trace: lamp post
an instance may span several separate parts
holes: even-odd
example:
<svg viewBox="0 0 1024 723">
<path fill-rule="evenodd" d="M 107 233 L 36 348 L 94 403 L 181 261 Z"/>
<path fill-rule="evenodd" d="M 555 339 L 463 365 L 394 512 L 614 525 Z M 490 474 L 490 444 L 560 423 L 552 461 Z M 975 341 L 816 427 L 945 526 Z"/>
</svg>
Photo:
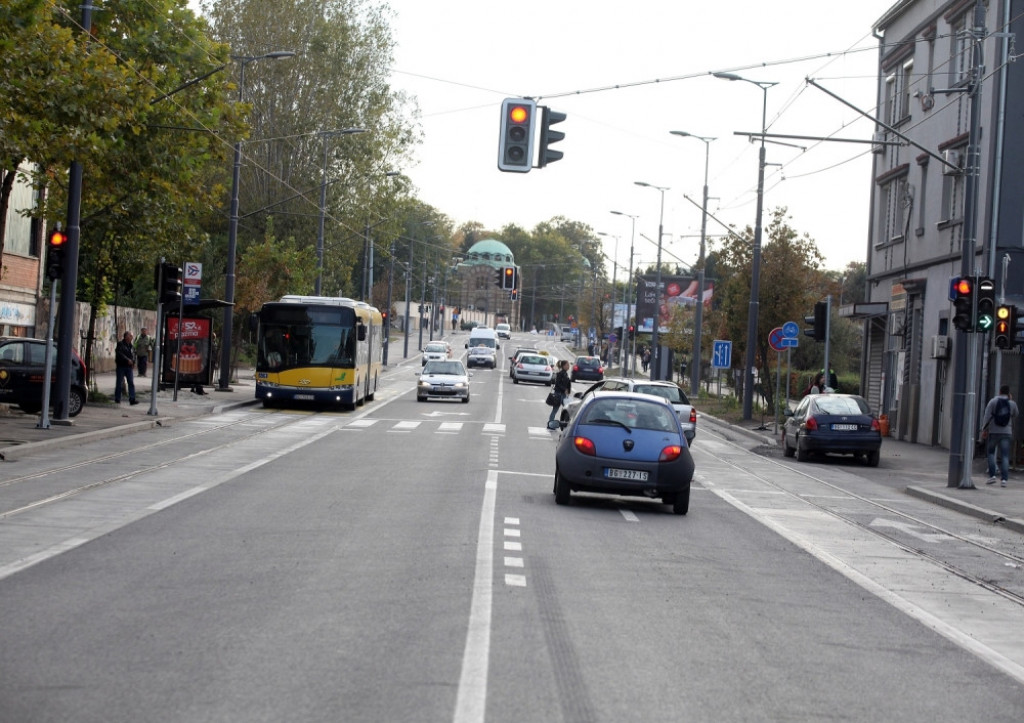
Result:
<svg viewBox="0 0 1024 723">
<path fill-rule="evenodd" d="M 659 342 L 659 330 L 661 307 L 662 267 L 661 269 L 663 238 L 664 196 L 669 187 L 662 187 L 636 180 L 635 185 L 656 189 L 661 193 L 661 201 L 659 219 L 659 228 L 657 248 L 657 259 L 654 315 L 652 329 L 652 364 L 650 374 L 651 380 L 659 380 L 661 357 Z"/>
<path fill-rule="evenodd" d="M 320 297 L 322 289 L 323 259 L 324 251 L 325 210 L 326 200 L 327 178 L 328 146 L 328 139 L 335 136 L 356 134 L 366 132 L 366 129 L 353 127 L 338 130 L 326 131 L 320 131 L 319 134 L 323 140 L 323 160 L 321 184 L 319 202 L 319 225 L 316 251 L 317 255 L 317 274 L 314 294 Z"/>
<path fill-rule="evenodd" d="M 754 81 L 732 73 L 714 73 L 715 77 L 732 81 L 744 81 L 757 86 L 762 90 L 763 96 L 761 141 L 759 155 L 756 215 L 752 255 L 751 290 L 748 314 L 748 322 L 746 359 L 744 373 L 744 392 L 742 417 L 745 421 L 752 419 L 753 388 L 753 375 L 759 311 L 759 284 L 762 236 L 762 221 L 765 161 L 766 109 L 767 101 L 767 90 L 778 83 L 765 81 Z"/>
<path fill-rule="evenodd" d="M 630 251 L 629 277 L 627 280 L 625 291 L 626 311 L 626 323 L 628 327 L 632 315 L 633 297 L 631 290 L 633 282 L 633 268 L 635 233 L 635 222 L 638 216 L 625 213 L 613 210 L 611 214 L 623 216 L 630 218 L 632 223 Z M 630 355 L 627 356 L 625 347 L 629 345 L 624 343 L 623 354 L 623 371 L 624 375 L 628 373 L 628 360 Z M 634 334 L 632 349 L 633 365 L 635 370 L 635 336 Z"/>
<path fill-rule="evenodd" d="M 699 136 L 683 131 L 669 131 L 673 134 L 683 137 L 691 137 L 701 141 L 705 144 L 705 160 L 700 248 L 698 263 L 698 298 L 695 313 L 695 324 L 694 341 L 691 361 L 692 367 L 690 371 L 691 381 L 691 397 L 698 398 L 699 390 L 702 355 L 702 330 L 705 282 L 705 260 L 708 193 L 708 177 L 710 142 L 716 138 Z"/>
<path fill-rule="evenodd" d="M 611 296 L 612 302 L 611 325 L 614 330 L 615 312 L 615 293 L 617 274 L 617 252 L 619 236 L 598 231 L 598 235 L 615 238 L 613 265 L 612 294 Z M 620 339 L 618 348 L 620 349 L 624 342 Z M 625 333 L 625 323 L 622 328 L 624 336 Z M 613 357 L 609 357 L 609 364 L 610 364 Z"/>
<path fill-rule="evenodd" d="M 233 329 L 233 313 L 237 243 L 238 212 L 241 159 L 241 140 L 237 140 L 234 145 L 234 154 L 226 271 L 225 276 L 225 300 L 229 304 L 225 307 L 222 332 L 221 369 L 218 391 L 228 391 L 230 382 L 230 370 Z M 238 90 L 238 102 L 242 103 L 245 77 L 245 67 L 250 63 L 265 59 L 277 59 L 295 56 L 294 51 L 274 51 L 258 56 L 232 56 L 232 59 L 239 63 L 240 75 Z"/>
</svg>

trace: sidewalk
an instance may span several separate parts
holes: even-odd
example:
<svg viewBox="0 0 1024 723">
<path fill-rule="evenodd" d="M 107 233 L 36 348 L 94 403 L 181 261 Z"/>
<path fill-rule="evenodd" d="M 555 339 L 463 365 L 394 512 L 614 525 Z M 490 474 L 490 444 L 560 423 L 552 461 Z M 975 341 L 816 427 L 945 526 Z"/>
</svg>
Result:
<svg viewBox="0 0 1024 723">
<path fill-rule="evenodd" d="M 39 415 L 27 415 L 16 408 L 0 415 L 0 460 L 11 461 L 57 445 L 73 445 L 126 434 L 156 426 L 169 426 L 180 420 L 213 414 L 256 403 L 253 369 L 240 369 L 229 391 L 217 391 L 215 386 L 204 388 L 205 394 L 197 395 L 188 388 L 179 389 L 176 402 L 172 389 L 157 392 L 155 415 L 151 413 L 151 377 L 136 378 L 137 405 L 89 402 L 79 415 L 66 424 L 51 423 L 48 429 L 38 429 Z M 1024 533 L 1024 470 L 1012 470 L 1007 488 L 985 485 L 985 458 L 973 459 L 973 490 L 947 486 L 949 452 L 945 449 L 885 438 L 882 445 L 880 466 L 871 474 L 893 489 Z M 769 422 L 766 430 L 760 429 L 760 419 L 733 425 L 702 412 L 701 418 L 729 435 L 730 431 L 746 441 L 752 449 L 773 453 L 779 446 Z M 408 360 L 403 360 L 404 336 L 396 331 L 392 337 L 385 375 L 394 372 L 402 363 L 418 365 L 418 335 L 410 334 Z M 116 376 L 111 372 L 95 376 L 98 389 L 112 400 Z M 445 336 L 457 348 L 461 347 L 461 338 L 446 331 Z"/>
</svg>

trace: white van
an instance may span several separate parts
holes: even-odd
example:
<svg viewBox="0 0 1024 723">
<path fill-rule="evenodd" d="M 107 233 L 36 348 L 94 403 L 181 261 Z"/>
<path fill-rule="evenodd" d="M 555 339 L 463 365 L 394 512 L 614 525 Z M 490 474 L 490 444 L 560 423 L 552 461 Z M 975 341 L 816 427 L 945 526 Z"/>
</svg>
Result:
<svg viewBox="0 0 1024 723">
<path fill-rule="evenodd" d="M 493 369 L 496 365 L 497 352 L 499 348 L 497 332 L 493 329 L 477 327 L 471 330 L 469 340 L 465 345 L 468 351 L 466 366 L 486 366 Z"/>
</svg>

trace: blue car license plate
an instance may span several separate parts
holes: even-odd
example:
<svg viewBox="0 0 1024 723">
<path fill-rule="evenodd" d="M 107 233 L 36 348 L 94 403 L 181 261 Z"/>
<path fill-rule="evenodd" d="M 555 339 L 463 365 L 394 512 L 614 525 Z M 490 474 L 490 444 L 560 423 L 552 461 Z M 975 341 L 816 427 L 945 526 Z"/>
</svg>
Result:
<svg viewBox="0 0 1024 723">
<path fill-rule="evenodd" d="M 648 477 L 647 471 L 639 470 L 631 470 L 612 468 L 605 468 L 605 477 L 612 479 L 618 479 L 638 481 L 647 481 Z"/>
</svg>

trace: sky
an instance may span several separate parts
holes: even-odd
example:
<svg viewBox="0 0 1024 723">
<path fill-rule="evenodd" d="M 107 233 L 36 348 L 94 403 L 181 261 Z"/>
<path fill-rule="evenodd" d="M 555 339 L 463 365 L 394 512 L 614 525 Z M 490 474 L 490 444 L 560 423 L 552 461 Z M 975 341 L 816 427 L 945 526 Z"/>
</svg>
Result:
<svg viewBox="0 0 1024 723">
<path fill-rule="evenodd" d="M 760 133 L 764 101 L 768 133 L 870 140 L 874 125 L 858 112 L 806 82 L 807 77 L 869 115 L 876 106 L 878 46 L 872 26 L 895 3 L 891 0 L 821 3 L 792 0 L 734 0 L 730 2 L 523 0 L 511 4 L 472 0 L 387 0 L 396 47 L 391 84 L 417 98 L 423 139 L 412 166 L 398 169 L 412 180 L 420 198 L 459 224 L 475 221 L 496 232 L 509 223 L 528 229 L 558 216 L 587 224 L 601 235 L 610 268 L 628 269 L 632 239 L 635 265 L 656 261 L 659 219 L 663 218 L 663 258 L 691 265 L 698 259 L 705 158 L 709 161 L 708 248 L 712 249 L 725 224 L 742 229 L 755 222 L 759 145 L 742 134 Z M 814 239 L 830 271 L 866 259 L 871 176 L 870 144 L 778 139 L 791 145 L 767 142 L 763 205 L 765 227 L 774 208 L 787 207 L 791 228 Z M 529 173 L 504 173 L 497 169 L 500 111 L 503 98 L 523 96 L 568 115 L 556 128 L 567 135 L 556 147 L 565 158 Z M 759 83 L 777 83 L 765 92 L 755 83 L 714 78 L 714 72 L 730 72 Z M 670 134 L 676 129 L 715 140 L 708 142 Z M 636 185 L 636 180 L 670 189 L 664 192 Z M 634 236 L 631 219 L 610 211 L 636 216 Z"/>
</svg>

